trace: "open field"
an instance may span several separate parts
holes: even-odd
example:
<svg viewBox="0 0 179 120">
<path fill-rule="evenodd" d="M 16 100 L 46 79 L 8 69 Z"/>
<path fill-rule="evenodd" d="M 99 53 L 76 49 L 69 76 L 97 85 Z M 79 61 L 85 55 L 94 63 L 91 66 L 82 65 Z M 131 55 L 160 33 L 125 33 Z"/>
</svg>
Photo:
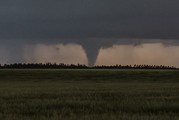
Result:
<svg viewBox="0 0 179 120">
<path fill-rule="evenodd" d="M 0 120 L 179 120 L 179 70 L 93 70 L 45 70 L 9 70 L 5 69 L 0 71 Z"/>
</svg>

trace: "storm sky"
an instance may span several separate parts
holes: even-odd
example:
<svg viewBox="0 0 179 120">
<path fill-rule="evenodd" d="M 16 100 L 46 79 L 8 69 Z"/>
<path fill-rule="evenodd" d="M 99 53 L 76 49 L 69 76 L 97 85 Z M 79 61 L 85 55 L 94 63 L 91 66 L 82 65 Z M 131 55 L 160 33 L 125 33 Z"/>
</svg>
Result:
<svg viewBox="0 0 179 120">
<path fill-rule="evenodd" d="M 86 55 L 89 65 L 93 65 L 95 63 L 101 49 L 113 47 L 113 45 L 130 45 L 134 46 L 142 44 L 153 43 L 160 43 L 166 46 L 170 45 L 174 46 L 178 46 L 179 34 L 179 0 L 105 0 L 31 0 L 1 0 L 0 3 L 0 51 L 1 58 L 5 58 L 10 62 L 24 62 L 24 53 L 28 45 L 28 51 L 34 51 L 35 47 L 40 46 L 52 46 L 56 49 L 59 49 L 55 47 L 60 44 L 69 45 L 74 44 L 79 45 Z M 36 50 L 32 56 L 35 56 Z M 44 47 L 40 48 L 44 50 Z"/>
</svg>

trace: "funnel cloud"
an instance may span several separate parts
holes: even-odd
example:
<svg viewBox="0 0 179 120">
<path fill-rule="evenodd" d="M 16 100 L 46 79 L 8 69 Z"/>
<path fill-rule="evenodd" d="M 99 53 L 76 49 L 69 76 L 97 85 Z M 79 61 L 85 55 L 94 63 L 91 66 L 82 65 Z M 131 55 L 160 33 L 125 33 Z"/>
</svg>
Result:
<svg viewBox="0 0 179 120">
<path fill-rule="evenodd" d="M 25 46 L 30 45 L 37 45 L 41 44 L 46 45 L 55 45 L 62 44 L 66 45 L 71 44 L 76 44 L 82 46 L 88 58 L 88 65 L 93 66 L 99 54 L 100 48 L 108 48 L 114 45 L 123 45 L 128 44 L 135 46 L 145 43 L 160 43 L 166 46 L 177 46 L 179 38 L 179 6 L 178 8 L 179 1 L 175 0 L 136 0 L 138 1 L 130 0 L 81 0 L 55 0 L 51 1 L 47 0 L 0 0 L 0 40 L 1 48 L 4 54 L 0 56 L 8 63 L 19 62 L 24 62 L 25 60 L 24 56 Z M 7 60 L 2 56 L 6 56 Z"/>
</svg>

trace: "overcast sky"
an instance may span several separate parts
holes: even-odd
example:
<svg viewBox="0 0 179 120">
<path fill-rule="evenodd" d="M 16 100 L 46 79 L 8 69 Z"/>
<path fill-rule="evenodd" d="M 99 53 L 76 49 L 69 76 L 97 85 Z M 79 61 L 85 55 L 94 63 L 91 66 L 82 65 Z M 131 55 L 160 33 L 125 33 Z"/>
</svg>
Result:
<svg viewBox="0 0 179 120">
<path fill-rule="evenodd" d="M 50 0 L 52 1 L 46 0 L 0 0 L 0 35 L 1 39 L 25 39 L 32 38 L 30 39 L 64 38 L 68 38 L 95 37 L 100 37 L 104 38 L 108 37 L 127 38 L 156 38 L 179 39 L 179 32 L 179 1 L 177 0 L 111 0 Z"/>
<path fill-rule="evenodd" d="M 122 44 L 123 43 L 132 43 L 137 40 L 132 39 L 158 39 L 166 41 L 167 40 L 179 40 L 179 0 L 0 0 L 0 43 L 12 43 L 17 45 L 22 44 L 27 44 L 34 43 L 36 44 L 73 43 L 81 44 L 87 52 L 85 53 L 91 53 L 91 48 L 94 56 L 98 52 L 94 53 L 96 51 L 101 47 L 106 46 L 110 46 L 117 43 L 121 43 L 119 39 L 126 38 L 131 40 L 123 40 Z M 172 43 L 176 44 L 177 42 Z"/>
</svg>

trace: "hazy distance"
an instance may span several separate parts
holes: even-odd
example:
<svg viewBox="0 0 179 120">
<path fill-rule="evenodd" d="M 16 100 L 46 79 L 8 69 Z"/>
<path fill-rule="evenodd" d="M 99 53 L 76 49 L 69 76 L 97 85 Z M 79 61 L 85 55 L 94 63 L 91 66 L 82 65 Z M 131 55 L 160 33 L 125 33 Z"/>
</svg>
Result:
<svg viewBox="0 0 179 120">
<path fill-rule="evenodd" d="M 179 67 L 179 47 L 178 45 L 166 44 L 158 42 L 159 43 L 147 43 L 125 44 L 115 44 L 109 47 L 103 47 L 99 49 L 99 51 L 94 59 L 94 65 L 114 65 L 118 64 L 125 65 L 144 64 L 153 65 L 161 65 L 174 66 Z M 26 63 L 46 63 L 50 62 L 53 63 L 78 64 L 84 64 L 88 65 L 89 61 L 85 52 L 84 48 L 79 44 L 62 44 L 58 43 L 60 44 L 50 44 L 52 45 L 46 44 L 26 45 L 21 48 L 22 52 L 20 57 L 18 53 L 13 52 L 14 54 L 12 55 L 12 51 L 9 51 L 9 46 L 4 47 L 6 46 L 1 47 L 0 58 L 1 63 L 5 64 L 6 63 L 13 63 L 17 62 L 17 63 L 21 62 Z M 18 49 L 20 48 L 15 48 Z M 17 51 L 19 50 L 14 50 Z"/>
</svg>

